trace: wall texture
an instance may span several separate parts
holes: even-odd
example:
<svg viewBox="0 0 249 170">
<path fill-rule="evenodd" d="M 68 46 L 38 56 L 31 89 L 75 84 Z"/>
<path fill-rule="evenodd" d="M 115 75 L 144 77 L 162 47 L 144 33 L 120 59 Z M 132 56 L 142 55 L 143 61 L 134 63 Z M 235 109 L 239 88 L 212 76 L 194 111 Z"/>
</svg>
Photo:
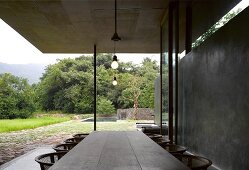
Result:
<svg viewBox="0 0 249 170">
<path fill-rule="evenodd" d="M 136 116 L 135 113 L 134 108 L 131 108 L 127 109 L 117 109 L 117 118 L 120 120 L 132 119 L 141 120 L 154 120 L 154 111 L 152 109 L 148 108 L 139 108 L 138 107 L 137 112 Z"/>
<path fill-rule="evenodd" d="M 237 4 L 242 0 L 195 0 L 193 1 L 192 12 L 192 27 L 193 31 L 192 38 L 193 42 L 200 36 L 204 33 L 212 26 L 223 16 L 229 11 Z"/>
<path fill-rule="evenodd" d="M 249 9 L 247 8 L 207 40 L 201 45 L 195 49 L 181 60 L 179 67 L 179 134 L 178 138 L 179 144 L 188 146 L 190 151 L 206 157 L 212 160 L 215 165 L 220 168 L 226 170 L 249 170 L 249 76 Z"/>
</svg>

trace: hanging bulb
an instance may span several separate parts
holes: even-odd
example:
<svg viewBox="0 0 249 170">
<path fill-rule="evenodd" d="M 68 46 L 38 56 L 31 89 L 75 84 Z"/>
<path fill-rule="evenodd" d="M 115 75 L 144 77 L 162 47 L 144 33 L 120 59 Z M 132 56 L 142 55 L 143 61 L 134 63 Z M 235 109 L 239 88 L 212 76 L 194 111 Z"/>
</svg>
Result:
<svg viewBox="0 0 249 170">
<path fill-rule="evenodd" d="M 117 61 L 113 61 L 111 65 L 111 66 L 113 69 L 117 69 L 118 67 L 118 62 Z"/>
<path fill-rule="evenodd" d="M 117 61 L 117 56 L 115 54 L 113 57 L 113 62 L 112 60 L 111 66 L 113 69 L 117 69 L 119 65 Z"/>
<path fill-rule="evenodd" d="M 115 87 L 117 85 L 117 81 L 115 76 L 112 83 Z"/>
</svg>

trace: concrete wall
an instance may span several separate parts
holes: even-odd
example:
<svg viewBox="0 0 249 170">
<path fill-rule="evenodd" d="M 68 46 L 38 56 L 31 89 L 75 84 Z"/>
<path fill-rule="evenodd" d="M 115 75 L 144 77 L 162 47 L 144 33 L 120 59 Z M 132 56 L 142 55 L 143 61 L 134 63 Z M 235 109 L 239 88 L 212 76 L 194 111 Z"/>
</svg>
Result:
<svg viewBox="0 0 249 170">
<path fill-rule="evenodd" d="M 193 31 L 192 38 L 193 42 L 200 36 L 204 33 L 229 11 L 237 4 L 242 0 L 195 0 L 193 1 L 192 12 L 192 27 Z"/>
<path fill-rule="evenodd" d="M 135 113 L 134 108 L 131 108 L 127 109 L 117 109 L 117 118 L 120 120 L 132 119 L 141 120 L 154 120 L 154 111 L 152 109 L 146 108 L 139 108 L 138 107 L 137 112 L 136 116 Z"/>
<path fill-rule="evenodd" d="M 179 144 L 189 147 L 190 151 L 206 157 L 212 160 L 215 165 L 220 168 L 226 170 L 249 170 L 249 76 L 249 9 L 246 9 L 208 39 L 201 45 L 195 49 L 180 61 L 179 70 L 179 134 L 178 138 Z"/>
</svg>

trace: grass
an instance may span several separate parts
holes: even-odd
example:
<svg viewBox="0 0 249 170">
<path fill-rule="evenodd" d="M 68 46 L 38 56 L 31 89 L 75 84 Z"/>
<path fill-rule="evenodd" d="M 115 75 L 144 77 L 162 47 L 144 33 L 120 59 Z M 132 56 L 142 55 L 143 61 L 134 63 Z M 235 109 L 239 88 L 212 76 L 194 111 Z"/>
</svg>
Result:
<svg viewBox="0 0 249 170">
<path fill-rule="evenodd" d="M 83 122 L 80 120 L 70 120 L 72 121 L 68 121 L 39 128 L 24 130 L 26 131 L 20 131 L 1 133 L 0 138 L 0 149 L 5 146 L 12 144 L 21 146 L 33 141 L 42 141 L 46 139 L 51 137 L 58 136 L 65 137 L 65 139 L 72 136 L 72 134 L 81 133 L 89 133 L 93 131 L 93 122 Z M 121 120 L 123 121 L 111 122 L 97 122 L 97 130 L 100 131 L 135 131 L 136 129 L 136 122 L 138 121 L 132 120 Z M 46 144 L 43 142 L 41 142 L 41 144 Z"/>
<path fill-rule="evenodd" d="M 12 119 L 14 120 L 4 119 L 0 120 L 0 133 L 3 132 L 8 132 L 21 130 L 28 129 L 32 129 L 43 126 L 54 124 L 67 121 L 70 120 L 70 117 L 42 117 L 40 118 L 19 119 Z"/>
</svg>

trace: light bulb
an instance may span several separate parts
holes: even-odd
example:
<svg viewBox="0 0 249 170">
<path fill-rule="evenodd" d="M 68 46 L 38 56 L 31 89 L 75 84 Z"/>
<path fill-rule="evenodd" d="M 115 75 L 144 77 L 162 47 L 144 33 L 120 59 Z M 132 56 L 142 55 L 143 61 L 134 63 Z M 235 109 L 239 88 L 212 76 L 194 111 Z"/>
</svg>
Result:
<svg viewBox="0 0 249 170">
<path fill-rule="evenodd" d="M 111 66 L 113 69 L 117 69 L 119 64 L 118 64 L 117 60 L 118 62 L 117 57 L 114 53 L 112 64 L 111 62 Z"/>
<path fill-rule="evenodd" d="M 117 61 L 113 61 L 111 64 L 111 66 L 113 69 L 117 69 L 119 65 Z"/>
<path fill-rule="evenodd" d="M 115 87 L 117 84 L 117 80 L 115 76 L 112 83 Z"/>
<path fill-rule="evenodd" d="M 115 87 L 117 85 L 117 81 L 115 80 L 114 79 L 112 83 Z"/>
</svg>

